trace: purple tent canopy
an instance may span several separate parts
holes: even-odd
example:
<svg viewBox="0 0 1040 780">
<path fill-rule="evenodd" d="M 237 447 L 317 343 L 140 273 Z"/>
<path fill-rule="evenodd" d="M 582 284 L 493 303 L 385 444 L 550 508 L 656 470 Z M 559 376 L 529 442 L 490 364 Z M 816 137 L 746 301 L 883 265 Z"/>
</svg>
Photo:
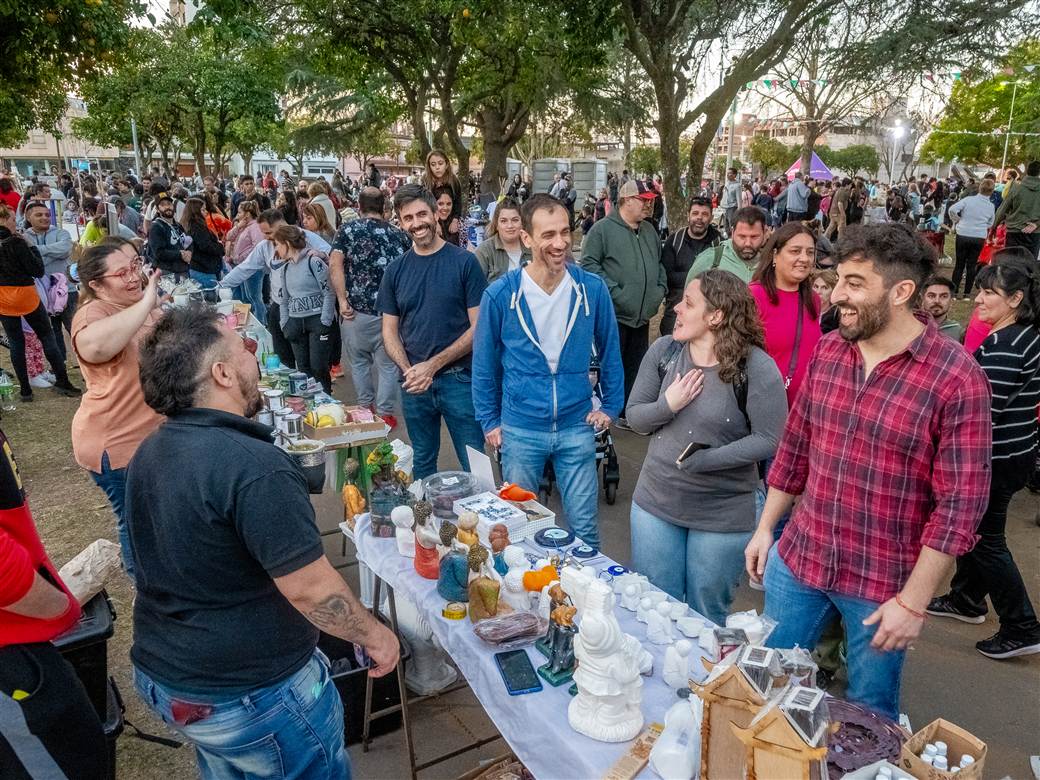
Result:
<svg viewBox="0 0 1040 780">
<path fill-rule="evenodd" d="M 831 180 L 835 177 L 814 151 L 811 155 L 809 175 L 814 179 Z M 799 157 L 790 167 L 786 172 L 786 176 L 789 181 L 794 178 L 794 174 L 800 170 L 801 157 Z"/>
</svg>

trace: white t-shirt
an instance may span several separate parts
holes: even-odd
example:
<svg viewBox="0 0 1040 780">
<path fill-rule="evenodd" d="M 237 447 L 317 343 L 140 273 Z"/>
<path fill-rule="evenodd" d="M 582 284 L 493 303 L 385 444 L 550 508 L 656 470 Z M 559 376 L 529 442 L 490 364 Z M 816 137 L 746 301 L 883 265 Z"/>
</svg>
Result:
<svg viewBox="0 0 1040 780">
<path fill-rule="evenodd" d="M 551 294 L 547 293 L 533 280 L 526 269 L 521 274 L 521 288 L 530 310 L 536 336 L 552 372 L 556 372 L 564 343 L 571 300 L 572 280 L 569 273 L 564 272 L 564 277 Z"/>
<path fill-rule="evenodd" d="M 505 250 L 509 258 L 509 270 L 514 270 L 520 266 L 520 260 L 522 256 L 522 249 L 519 248 L 513 251 L 509 250 Z"/>
</svg>

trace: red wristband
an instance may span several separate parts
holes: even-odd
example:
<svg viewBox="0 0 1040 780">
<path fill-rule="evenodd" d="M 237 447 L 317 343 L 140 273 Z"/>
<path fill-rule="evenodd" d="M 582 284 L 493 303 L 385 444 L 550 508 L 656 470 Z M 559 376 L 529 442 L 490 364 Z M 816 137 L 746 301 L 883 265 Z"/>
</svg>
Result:
<svg viewBox="0 0 1040 780">
<path fill-rule="evenodd" d="M 922 620 L 926 619 L 926 613 L 920 612 L 910 607 L 905 603 L 903 601 L 897 593 L 895 599 L 898 605 L 916 617 Z"/>
</svg>

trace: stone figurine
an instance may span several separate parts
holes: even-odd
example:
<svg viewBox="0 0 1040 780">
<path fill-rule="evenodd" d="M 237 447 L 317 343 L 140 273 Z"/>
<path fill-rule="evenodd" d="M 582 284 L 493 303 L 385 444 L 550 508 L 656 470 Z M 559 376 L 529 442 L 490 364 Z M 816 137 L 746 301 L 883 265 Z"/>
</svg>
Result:
<svg viewBox="0 0 1040 780">
<path fill-rule="evenodd" d="M 656 607 L 647 612 L 647 640 L 652 643 L 661 645 L 672 644 L 673 638 L 672 621 L 670 617 L 671 608 L 667 602 L 659 602 Z"/>
<path fill-rule="evenodd" d="M 666 649 L 663 663 L 662 674 L 665 683 L 674 689 L 688 687 L 690 674 L 689 666 L 692 643 L 688 640 L 682 638 Z"/>
<path fill-rule="evenodd" d="M 528 569 L 528 561 L 522 548 L 516 545 L 509 545 L 503 551 L 501 556 L 508 569 L 503 578 L 503 586 L 501 592 L 501 600 L 514 610 L 519 611 L 529 610 L 531 605 L 531 595 L 523 586 L 523 575 Z"/>
<path fill-rule="evenodd" d="M 412 508 L 406 505 L 401 505 L 394 508 L 391 512 L 391 520 L 395 527 L 395 537 L 399 553 L 404 557 L 415 558 L 415 550 L 414 513 Z"/>
<path fill-rule="evenodd" d="M 438 579 L 440 572 L 440 553 L 437 546 L 441 538 L 432 523 L 432 507 L 427 501 L 419 501 L 413 506 L 415 544 L 414 549 L 414 569 L 423 577 L 429 579 Z"/>
<path fill-rule="evenodd" d="M 468 555 L 470 550 L 456 539 L 457 529 L 452 522 L 444 521 L 440 530 L 440 539 L 444 553 L 440 560 L 437 590 L 440 596 L 448 601 L 467 602 L 469 597 L 468 590 L 469 572 Z"/>
</svg>

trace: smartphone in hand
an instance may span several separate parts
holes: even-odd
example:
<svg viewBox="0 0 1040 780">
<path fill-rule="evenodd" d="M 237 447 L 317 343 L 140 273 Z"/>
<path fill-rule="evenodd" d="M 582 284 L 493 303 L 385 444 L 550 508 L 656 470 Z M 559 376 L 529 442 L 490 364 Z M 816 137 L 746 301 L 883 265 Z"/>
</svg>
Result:
<svg viewBox="0 0 1040 780">
<path fill-rule="evenodd" d="M 694 453 L 701 450 L 710 448 L 710 445 L 702 443 L 690 442 L 676 460 L 676 466 L 679 466 Z"/>
</svg>

